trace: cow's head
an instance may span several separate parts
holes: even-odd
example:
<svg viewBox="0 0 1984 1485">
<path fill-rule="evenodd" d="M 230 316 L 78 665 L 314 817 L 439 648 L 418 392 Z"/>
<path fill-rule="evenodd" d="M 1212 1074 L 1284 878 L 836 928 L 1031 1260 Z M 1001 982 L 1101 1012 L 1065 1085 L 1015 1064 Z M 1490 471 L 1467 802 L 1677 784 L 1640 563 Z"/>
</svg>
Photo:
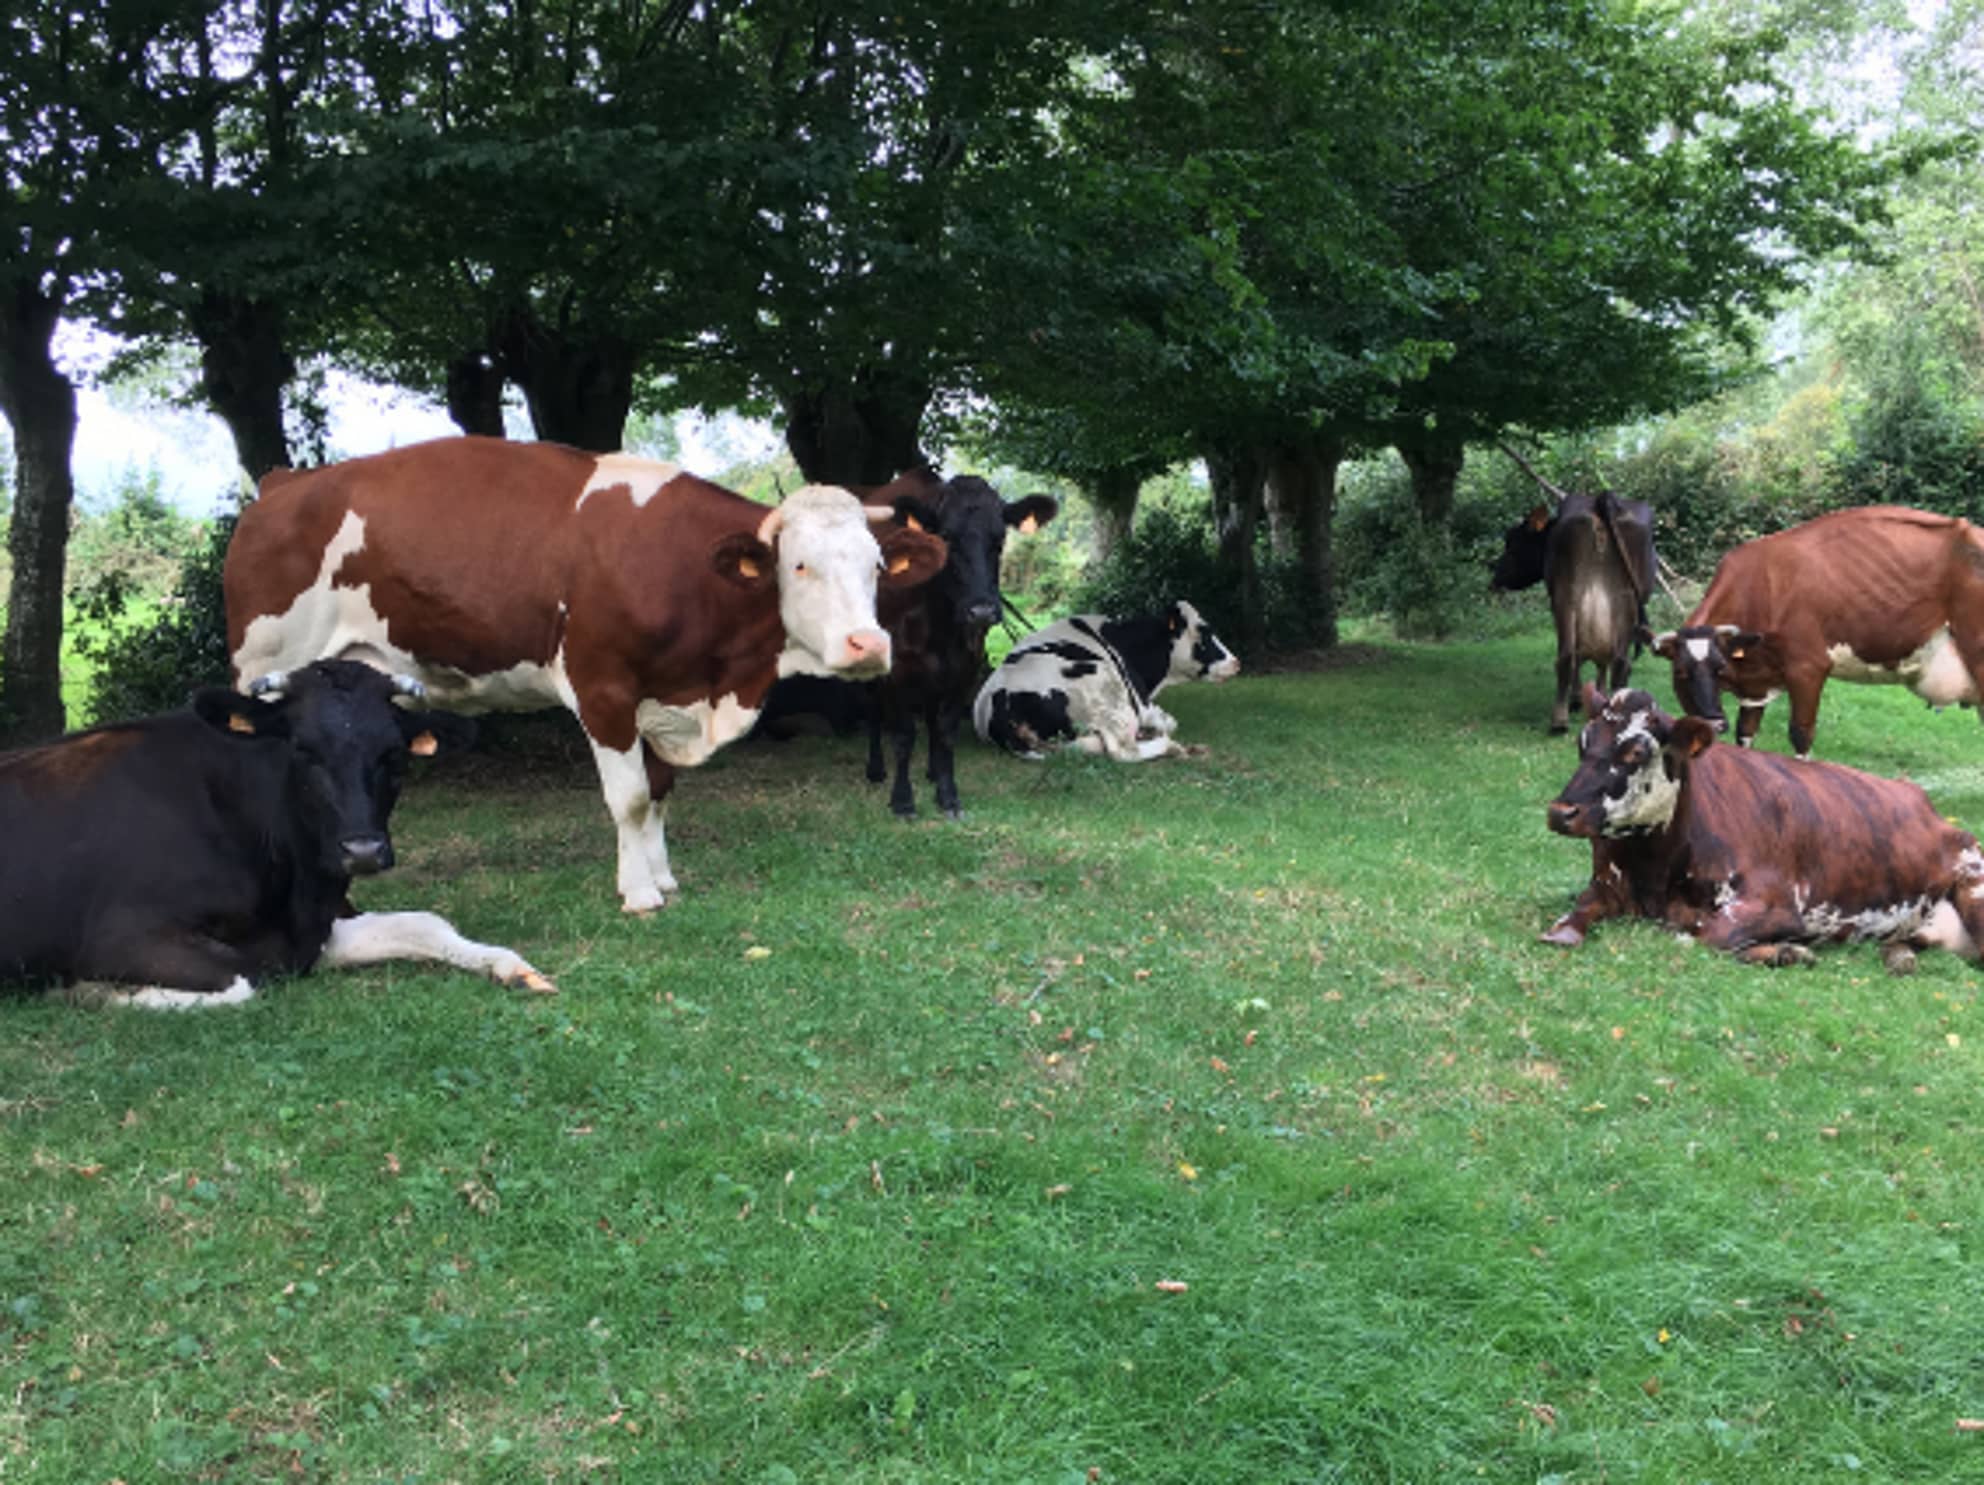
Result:
<svg viewBox="0 0 1984 1485">
<path fill-rule="evenodd" d="M 1217 683 L 1230 678 L 1240 671 L 1240 662 L 1189 602 L 1178 600 L 1166 612 L 1166 625 L 1172 639 L 1166 682 L 1207 679 Z"/>
<path fill-rule="evenodd" d="M 1670 823 L 1678 806 L 1691 761 L 1714 742 L 1714 727 L 1702 718 L 1674 718 L 1659 710 L 1649 693 L 1635 689 L 1620 690 L 1608 698 L 1588 682 L 1583 695 L 1588 720 L 1579 738 L 1580 759 L 1576 772 L 1547 811 L 1548 827 L 1557 833 L 1586 838 L 1625 836 L 1660 831 Z"/>
<path fill-rule="evenodd" d="M 1717 625 L 1689 625 L 1654 636 L 1650 648 L 1670 662 L 1675 696 L 1687 714 L 1710 721 L 1719 733 L 1728 723 L 1719 698 L 1725 688 L 1743 694 L 1759 694 L 1769 683 L 1759 673 L 1764 658 L 1765 636 L 1733 625 Z"/>
<path fill-rule="evenodd" d="M 1550 531 L 1555 519 L 1547 505 L 1538 505 L 1521 521 L 1512 526 L 1505 534 L 1504 547 L 1491 572 L 1490 586 L 1494 590 L 1515 591 L 1530 587 L 1544 580 Z"/>
<path fill-rule="evenodd" d="M 303 812 L 312 836 L 325 842 L 324 868 L 337 875 L 356 876 L 383 872 L 395 863 L 388 825 L 410 755 L 429 756 L 466 747 L 474 736 L 473 724 L 452 714 L 411 710 L 394 703 L 421 697 L 420 684 L 349 661 L 320 661 L 294 671 L 274 673 L 250 682 L 245 695 L 219 688 L 204 688 L 193 696 L 194 711 L 210 725 L 235 738 L 285 744 L 290 752 L 290 807 Z"/>
<path fill-rule="evenodd" d="M 931 579 L 944 565 L 947 550 L 941 538 L 894 525 L 895 512 L 888 507 L 865 507 L 843 488 L 815 485 L 798 488 L 765 516 L 755 535 L 738 533 L 721 541 L 712 556 L 719 574 L 749 589 L 776 583 L 786 641 L 778 663 L 778 675 L 811 674 L 864 680 L 887 673 L 891 657 L 890 638 L 876 617 L 877 584 L 908 589 Z"/>
<path fill-rule="evenodd" d="M 1009 531 L 1031 534 L 1056 516 L 1059 504 L 1052 496 L 1037 493 L 1009 503 L 982 477 L 964 476 L 949 480 L 933 498 L 916 495 L 898 496 L 893 503 L 896 519 L 907 529 L 931 532 L 945 540 L 949 556 L 940 578 L 938 600 L 949 606 L 952 617 L 968 637 L 982 644 L 985 633 L 999 618 L 1004 603 L 1000 582 L 1004 544 Z"/>
</svg>

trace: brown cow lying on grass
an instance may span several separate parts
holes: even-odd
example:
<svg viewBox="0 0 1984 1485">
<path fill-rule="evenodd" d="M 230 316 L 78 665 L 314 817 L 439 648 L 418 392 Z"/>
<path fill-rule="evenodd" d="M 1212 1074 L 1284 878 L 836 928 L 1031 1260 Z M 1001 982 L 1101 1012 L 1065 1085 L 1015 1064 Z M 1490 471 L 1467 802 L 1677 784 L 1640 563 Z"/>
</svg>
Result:
<svg viewBox="0 0 1984 1485">
<path fill-rule="evenodd" d="M 1715 744 L 1714 726 L 1700 717 L 1671 718 L 1642 690 L 1621 690 L 1608 698 L 1587 684 L 1578 770 L 1547 812 L 1551 830 L 1592 841 L 1592 875 L 1573 908 L 1542 936 L 1545 942 L 1574 947 L 1603 918 L 1634 915 L 1655 919 L 1748 962 L 1777 965 L 1810 962 L 1812 943 L 1871 940 L 1885 944 L 1888 967 L 1899 974 L 1913 967 L 1913 948 L 1935 946 L 1975 958 L 1984 939 L 1984 856 L 1973 836 L 1943 820 L 1920 787 L 1833 765 Z"/>
</svg>

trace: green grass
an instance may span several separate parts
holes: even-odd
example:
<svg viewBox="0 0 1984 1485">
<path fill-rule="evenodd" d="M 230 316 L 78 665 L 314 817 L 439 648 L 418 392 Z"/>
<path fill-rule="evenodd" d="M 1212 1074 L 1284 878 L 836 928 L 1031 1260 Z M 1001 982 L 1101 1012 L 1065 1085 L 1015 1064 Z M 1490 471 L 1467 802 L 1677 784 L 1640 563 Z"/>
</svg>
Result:
<svg viewBox="0 0 1984 1485">
<path fill-rule="evenodd" d="M 1072 756 L 1033 767 L 972 747 L 960 759 L 967 823 L 898 823 L 859 777 L 860 740 L 736 748 L 680 781 L 669 835 L 686 895 L 646 922 L 618 913 L 605 812 L 586 773 L 488 756 L 416 781 L 396 822 L 402 869 L 365 890 L 365 906 L 438 906 L 473 936 L 512 943 L 563 984 L 552 999 L 402 967 L 294 981 L 237 1013 L 153 1017 L 7 1002 L 0 1064 L 0 1478 L 46 1480 L 1083 1482 L 1948 1480 L 1984 1477 L 1984 1439 L 1953 1426 L 1984 1411 L 1984 1104 L 1976 969 L 1943 955 L 1892 981 L 1872 948 L 1834 950 L 1813 970 L 1747 970 L 1642 924 L 1605 924 L 1570 955 L 1534 942 L 1584 882 L 1586 848 L 1546 833 L 1541 809 L 1572 771 L 1572 744 L 1547 737 L 1547 639 L 1447 647 L 1357 646 L 1324 669 L 1166 695 L 1203 757 L 1132 769 Z M 1949 814 L 1984 825 L 1984 738 L 1975 719 L 1867 688 L 1828 690 L 1819 753 L 1927 780 Z"/>
</svg>

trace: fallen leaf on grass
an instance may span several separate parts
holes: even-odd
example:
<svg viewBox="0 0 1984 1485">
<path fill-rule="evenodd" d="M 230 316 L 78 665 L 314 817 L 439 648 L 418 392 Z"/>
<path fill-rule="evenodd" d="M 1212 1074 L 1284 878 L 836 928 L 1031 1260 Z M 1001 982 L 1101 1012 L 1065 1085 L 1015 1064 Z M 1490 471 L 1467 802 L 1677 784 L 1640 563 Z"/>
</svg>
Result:
<svg viewBox="0 0 1984 1485">
<path fill-rule="evenodd" d="M 1072 1185 L 1065 1183 L 1048 1186 L 1043 1194 L 1050 1200 L 1068 1195 L 1072 1190 Z"/>
<path fill-rule="evenodd" d="M 1179 1173 L 1186 1181 L 1195 1181 L 1199 1175 L 1196 1168 L 1188 1162 L 1179 1161 L 1177 1167 Z"/>
<path fill-rule="evenodd" d="M 1963 1432 L 1984 1432 L 1984 1419 L 1959 1417 L 1955 1422 L 1956 1431 Z"/>
<path fill-rule="evenodd" d="M 1189 1292 L 1189 1285 L 1184 1281 L 1169 1279 L 1163 1279 L 1155 1282 L 1153 1288 L 1162 1293 L 1173 1294 Z"/>
<path fill-rule="evenodd" d="M 761 945 L 752 945 L 744 950 L 743 957 L 748 960 L 760 960 L 770 957 L 773 951 L 769 948 Z"/>
</svg>

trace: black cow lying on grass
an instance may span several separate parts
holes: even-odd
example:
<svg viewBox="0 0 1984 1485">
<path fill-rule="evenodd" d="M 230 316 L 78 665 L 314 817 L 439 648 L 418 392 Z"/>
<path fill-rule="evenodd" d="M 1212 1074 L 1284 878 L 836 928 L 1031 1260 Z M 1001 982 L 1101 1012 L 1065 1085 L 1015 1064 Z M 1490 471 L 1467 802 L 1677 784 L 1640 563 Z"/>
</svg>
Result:
<svg viewBox="0 0 1984 1485">
<path fill-rule="evenodd" d="M 1047 745 L 1062 742 L 1123 761 L 1144 761 L 1185 751 L 1172 737 L 1177 723 L 1153 698 L 1172 682 L 1200 679 L 1222 682 L 1238 672 L 1241 664 L 1190 604 L 1180 600 L 1155 615 L 1114 621 L 1099 615 L 1074 616 L 1049 625 L 1022 640 L 986 682 L 973 704 L 973 724 L 980 737 L 1020 756 L 1038 759 Z"/>
<path fill-rule="evenodd" d="M 391 700 L 420 694 L 417 685 L 351 662 L 331 661 L 256 681 L 246 696 L 215 687 L 197 692 L 189 709 L 72 735 L 51 744 L 0 756 L 0 983 L 53 984 L 111 982 L 140 988 L 104 992 L 106 1001 L 166 1010 L 242 1002 L 266 976 L 395 959 L 433 960 L 481 973 L 502 984 L 549 992 L 554 986 L 513 951 L 464 939 L 440 916 L 419 912 L 354 914 L 346 897 L 352 878 L 385 870 L 394 863 L 387 825 L 409 753 L 426 754 L 467 741 L 471 725 L 450 715 L 401 710 Z"/>
<path fill-rule="evenodd" d="M 1984 940 L 1984 856 L 1972 835 L 1945 822 L 1919 787 L 1839 766 L 1715 744 L 1715 728 L 1703 718 L 1668 716 L 1640 689 L 1605 695 L 1587 684 L 1579 767 L 1546 816 L 1551 830 L 1592 841 L 1592 876 L 1573 908 L 1542 936 L 1545 942 L 1575 947 L 1598 920 L 1629 914 L 1652 918 L 1751 963 L 1781 965 L 1811 961 L 1810 943 L 1871 940 L 1883 943 L 1891 971 L 1912 969 L 1914 948 L 1937 946 L 1974 958 Z"/>
</svg>

